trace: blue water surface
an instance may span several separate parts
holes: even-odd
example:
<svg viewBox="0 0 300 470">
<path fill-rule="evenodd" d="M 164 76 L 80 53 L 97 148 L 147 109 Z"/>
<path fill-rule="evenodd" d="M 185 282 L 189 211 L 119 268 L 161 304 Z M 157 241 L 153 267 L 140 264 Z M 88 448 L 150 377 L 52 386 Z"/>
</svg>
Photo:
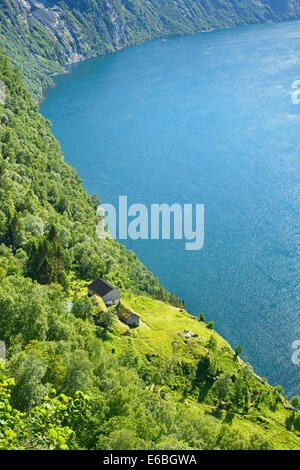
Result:
<svg viewBox="0 0 300 470">
<path fill-rule="evenodd" d="M 299 366 L 292 364 L 292 342 L 300 338 L 299 307 L 299 206 L 300 105 L 292 104 L 292 83 L 300 78 L 300 21 L 280 24 L 256 25 L 178 38 L 153 41 L 71 67 L 71 73 L 56 78 L 57 87 L 48 91 L 40 111 L 53 122 L 53 132 L 61 143 L 66 160 L 76 168 L 89 192 L 98 194 L 105 203 L 117 204 L 120 195 L 128 195 L 128 203 L 182 203 L 205 204 L 205 245 L 202 251 L 185 251 L 184 241 L 131 241 L 125 242 L 168 289 L 184 298 L 187 308 L 193 313 L 203 312 L 208 320 L 214 320 L 218 331 L 235 347 L 239 343 L 244 346 L 244 355 L 253 365 L 257 373 L 268 378 L 271 384 L 282 383 L 288 395 L 300 394 Z"/>
</svg>

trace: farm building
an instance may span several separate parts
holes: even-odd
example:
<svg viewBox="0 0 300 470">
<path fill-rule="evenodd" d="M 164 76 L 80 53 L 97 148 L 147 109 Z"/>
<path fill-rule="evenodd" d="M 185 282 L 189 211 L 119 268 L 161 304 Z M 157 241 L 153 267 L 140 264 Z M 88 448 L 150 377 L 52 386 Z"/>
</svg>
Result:
<svg viewBox="0 0 300 470">
<path fill-rule="evenodd" d="M 130 327 L 128 328 L 135 328 L 139 327 L 140 317 L 122 302 L 123 303 L 120 303 L 117 309 L 117 314 L 119 318 L 118 319 Z"/>
<path fill-rule="evenodd" d="M 99 278 L 94 281 L 88 286 L 88 294 L 91 296 L 97 296 L 102 298 L 106 306 L 114 305 L 118 305 L 120 302 L 120 292 L 114 287 L 106 281 L 100 278 Z"/>
</svg>

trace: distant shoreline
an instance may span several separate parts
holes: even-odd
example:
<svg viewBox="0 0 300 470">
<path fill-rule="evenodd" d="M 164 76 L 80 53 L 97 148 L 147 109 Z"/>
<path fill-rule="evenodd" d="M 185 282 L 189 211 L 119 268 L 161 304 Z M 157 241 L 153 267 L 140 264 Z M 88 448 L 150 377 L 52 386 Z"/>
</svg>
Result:
<svg viewBox="0 0 300 470">
<path fill-rule="evenodd" d="M 233 26 L 228 26 L 221 28 L 212 28 L 205 30 L 201 30 L 188 34 L 178 34 L 167 36 L 163 36 L 150 39 L 146 39 L 145 41 L 136 42 L 136 43 L 121 47 L 114 51 L 96 55 L 95 56 L 82 58 L 81 60 L 64 65 L 61 65 L 61 67 L 64 67 L 64 71 L 55 73 L 48 76 L 54 77 L 72 73 L 70 69 L 66 68 L 78 64 L 80 64 L 86 61 L 91 60 L 110 55 L 113 55 L 125 49 L 126 49 L 144 44 L 148 42 L 165 39 L 173 39 L 186 36 L 186 37 L 204 33 L 211 33 L 215 31 L 220 31 L 231 28 L 235 28 L 239 25 Z M 38 101 L 38 107 L 47 99 L 44 94 L 47 90 L 55 88 L 57 84 L 53 80 L 52 84 L 42 88 L 43 98 Z"/>
</svg>

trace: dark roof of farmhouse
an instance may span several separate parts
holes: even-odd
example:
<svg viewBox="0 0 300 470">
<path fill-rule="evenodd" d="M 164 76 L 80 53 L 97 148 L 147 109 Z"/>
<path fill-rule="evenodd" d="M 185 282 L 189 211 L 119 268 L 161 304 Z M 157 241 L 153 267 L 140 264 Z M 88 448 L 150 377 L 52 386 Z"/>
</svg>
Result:
<svg viewBox="0 0 300 470">
<path fill-rule="evenodd" d="M 95 292 L 102 297 L 103 297 L 113 290 L 117 291 L 117 289 L 111 285 L 111 284 L 104 280 L 100 278 L 98 278 L 89 285 L 88 288 Z"/>
</svg>

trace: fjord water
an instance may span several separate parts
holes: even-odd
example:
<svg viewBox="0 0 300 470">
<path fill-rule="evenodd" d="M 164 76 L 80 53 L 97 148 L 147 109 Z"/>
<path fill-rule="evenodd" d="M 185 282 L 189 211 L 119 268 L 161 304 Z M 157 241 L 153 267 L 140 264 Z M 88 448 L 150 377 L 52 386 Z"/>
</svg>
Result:
<svg viewBox="0 0 300 470">
<path fill-rule="evenodd" d="M 205 204 L 205 245 L 202 251 L 184 251 L 184 241 L 130 241 L 125 242 L 158 277 L 165 287 L 182 297 L 191 313 L 204 312 L 207 319 L 215 321 L 216 328 L 234 347 L 240 343 L 244 348 L 244 355 L 253 365 L 257 373 L 268 378 L 272 384 L 282 383 L 288 395 L 300 394 L 299 367 L 292 363 L 292 343 L 300 338 L 299 309 L 299 210 L 300 105 L 292 104 L 292 83 L 300 78 L 300 21 L 281 24 L 256 25 L 179 38 L 153 41 L 71 67 L 71 73 L 56 78 L 57 87 L 48 91 L 40 111 L 53 122 L 53 132 L 61 143 L 66 160 L 76 168 L 88 191 L 99 195 L 104 203 L 117 204 L 119 195 L 128 195 L 128 203 L 182 203 Z"/>
</svg>

